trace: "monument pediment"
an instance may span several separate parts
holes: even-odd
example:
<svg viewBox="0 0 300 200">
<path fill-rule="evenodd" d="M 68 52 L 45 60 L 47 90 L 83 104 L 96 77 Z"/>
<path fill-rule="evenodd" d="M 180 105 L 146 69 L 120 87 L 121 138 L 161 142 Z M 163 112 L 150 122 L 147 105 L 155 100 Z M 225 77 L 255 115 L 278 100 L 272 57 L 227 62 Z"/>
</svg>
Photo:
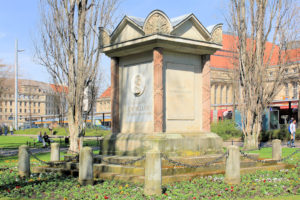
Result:
<svg viewBox="0 0 300 200">
<path fill-rule="evenodd" d="M 109 54 L 116 49 L 120 49 L 122 46 L 122 51 L 126 50 L 126 45 L 130 46 L 131 51 L 133 46 L 137 47 L 139 44 L 143 44 L 142 40 L 147 40 L 150 38 L 156 38 L 150 36 L 157 35 L 166 36 L 167 40 L 173 39 L 174 40 L 182 39 L 182 46 L 185 46 L 192 41 L 196 41 L 200 44 L 206 43 L 205 49 L 209 49 L 209 45 L 211 47 L 210 51 L 214 51 L 221 48 L 222 42 L 222 24 L 219 24 L 205 28 L 195 16 L 194 14 L 188 14 L 173 18 L 169 18 L 165 13 L 159 10 L 153 10 L 146 18 L 142 18 L 130 16 L 125 16 L 121 21 L 113 32 L 109 35 L 102 29 L 102 34 L 100 34 L 102 38 L 102 51 Z M 153 42 L 158 44 L 158 41 L 154 39 Z M 148 46 L 151 42 L 147 41 Z"/>
</svg>

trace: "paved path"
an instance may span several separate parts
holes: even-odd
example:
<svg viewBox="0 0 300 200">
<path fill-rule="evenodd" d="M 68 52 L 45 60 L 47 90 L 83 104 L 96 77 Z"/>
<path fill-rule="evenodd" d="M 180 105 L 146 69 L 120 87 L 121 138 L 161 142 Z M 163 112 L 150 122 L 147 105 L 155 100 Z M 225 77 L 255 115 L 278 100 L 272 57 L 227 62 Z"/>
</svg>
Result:
<svg viewBox="0 0 300 200">
<path fill-rule="evenodd" d="M 225 141 L 223 144 L 224 148 L 225 147 L 232 145 L 232 144 L 237 146 L 241 147 L 243 146 L 243 142 L 241 141 Z M 272 147 L 272 142 L 263 142 L 259 145 L 261 145 L 261 148 L 266 147 Z M 300 148 L 300 141 L 298 140 L 299 141 L 295 141 L 295 146 L 296 148 Z M 283 142 L 281 143 L 282 147 L 287 147 L 287 142 Z"/>
</svg>

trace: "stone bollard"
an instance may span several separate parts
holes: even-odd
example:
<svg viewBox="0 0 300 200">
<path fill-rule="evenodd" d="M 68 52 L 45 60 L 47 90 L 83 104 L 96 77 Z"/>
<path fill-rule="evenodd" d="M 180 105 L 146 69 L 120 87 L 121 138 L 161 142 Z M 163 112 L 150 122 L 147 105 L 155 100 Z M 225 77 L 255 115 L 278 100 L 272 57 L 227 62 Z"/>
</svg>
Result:
<svg viewBox="0 0 300 200">
<path fill-rule="evenodd" d="M 94 181 L 93 178 L 93 155 L 92 148 L 90 147 L 84 147 L 80 150 L 79 159 L 79 183 L 82 185 L 88 185 L 88 184 L 92 185 Z"/>
<path fill-rule="evenodd" d="M 146 153 L 145 168 L 145 179 L 144 194 L 147 195 L 161 195 L 162 193 L 162 183 L 161 160 L 161 156 L 159 151 L 157 150 L 151 150 Z"/>
<path fill-rule="evenodd" d="M 60 161 L 60 147 L 59 143 L 51 143 L 51 161 Z"/>
<path fill-rule="evenodd" d="M 18 160 L 18 169 L 20 177 L 29 177 L 30 175 L 30 162 L 29 147 L 26 145 L 21 145 L 20 147 L 19 145 Z"/>
<path fill-rule="evenodd" d="M 281 140 L 277 139 L 276 139 L 272 141 L 272 159 L 275 160 L 280 160 L 282 155 Z"/>
<path fill-rule="evenodd" d="M 239 147 L 231 145 L 231 146 L 228 147 L 227 150 L 229 154 L 227 159 L 226 162 L 225 179 L 225 183 L 228 184 L 239 184 L 240 182 L 240 156 Z"/>
</svg>

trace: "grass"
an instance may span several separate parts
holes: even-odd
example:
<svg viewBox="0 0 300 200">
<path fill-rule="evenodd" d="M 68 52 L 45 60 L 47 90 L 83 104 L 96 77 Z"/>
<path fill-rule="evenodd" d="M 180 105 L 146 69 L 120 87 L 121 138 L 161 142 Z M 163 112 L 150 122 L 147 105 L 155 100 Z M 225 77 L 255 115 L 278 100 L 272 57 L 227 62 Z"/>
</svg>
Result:
<svg viewBox="0 0 300 200">
<path fill-rule="evenodd" d="M 45 132 L 50 135 L 50 132 L 48 128 L 30 128 L 32 129 L 19 130 L 15 131 L 15 134 L 20 135 L 38 135 L 40 131 L 43 134 Z M 86 131 L 86 135 L 84 136 L 104 136 L 110 133 L 110 131 L 106 130 L 97 129 L 93 129 L 87 128 Z M 66 129 L 61 127 L 57 128 L 55 128 L 54 127 L 53 132 L 56 132 L 56 135 L 61 136 L 65 136 L 69 135 L 66 131 L 67 127 Z"/>
</svg>

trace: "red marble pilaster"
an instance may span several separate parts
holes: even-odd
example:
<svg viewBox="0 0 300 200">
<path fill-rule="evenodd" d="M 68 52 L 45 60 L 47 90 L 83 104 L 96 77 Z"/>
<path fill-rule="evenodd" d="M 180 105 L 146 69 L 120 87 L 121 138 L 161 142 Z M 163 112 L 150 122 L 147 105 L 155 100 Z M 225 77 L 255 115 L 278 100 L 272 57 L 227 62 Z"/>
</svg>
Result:
<svg viewBox="0 0 300 200">
<path fill-rule="evenodd" d="M 119 112 L 119 58 L 115 57 L 112 57 L 111 60 L 111 127 L 112 133 L 119 133 L 120 131 Z"/>
<path fill-rule="evenodd" d="M 161 48 L 154 48 L 153 51 L 153 55 L 154 75 L 154 104 L 153 102 L 154 108 L 154 132 L 163 132 L 163 117 L 164 117 L 163 113 L 163 109 L 164 105 L 163 98 L 164 91 L 163 90 L 163 49 Z"/>
<path fill-rule="evenodd" d="M 210 102 L 211 95 L 210 92 L 210 55 L 203 55 L 202 58 L 203 69 L 202 72 L 202 115 L 202 130 L 205 131 L 210 131 L 210 107 L 211 109 Z"/>
</svg>

